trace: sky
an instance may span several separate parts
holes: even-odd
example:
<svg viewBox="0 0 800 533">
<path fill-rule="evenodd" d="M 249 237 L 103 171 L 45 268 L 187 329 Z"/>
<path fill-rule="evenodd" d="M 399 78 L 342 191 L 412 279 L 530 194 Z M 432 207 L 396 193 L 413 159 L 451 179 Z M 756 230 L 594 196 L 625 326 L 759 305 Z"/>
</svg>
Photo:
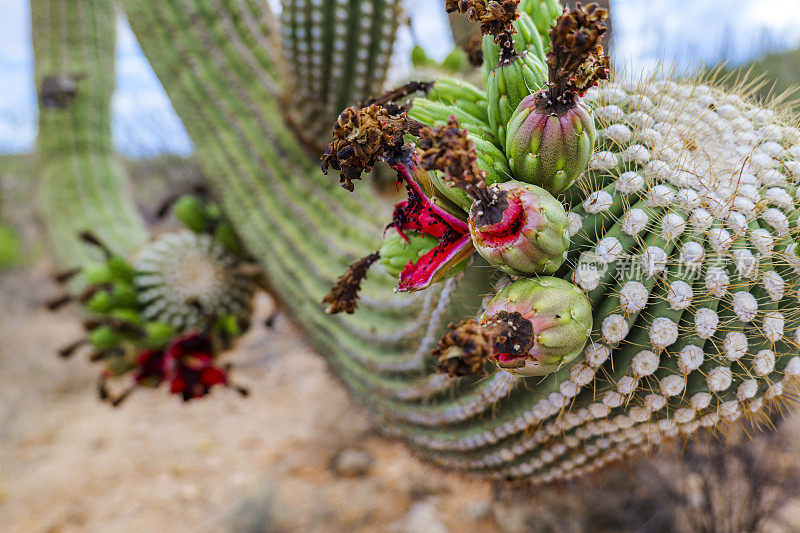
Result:
<svg viewBox="0 0 800 533">
<path fill-rule="evenodd" d="M 701 63 L 709 65 L 724 61 L 731 65 L 737 65 L 755 58 L 767 51 L 779 51 L 800 47 L 800 0 L 611 0 L 614 17 L 615 65 L 634 70 L 651 70 L 665 64 L 685 70 Z M 143 55 L 124 17 L 118 19 L 116 89 L 112 104 L 112 132 L 116 148 L 121 154 L 131 157 L 150 157 L 165 153 L 188 155 L 193 149 L 191 142 L 158 80 Z M 37 114 L 33 70 L 28 0 L 0 0 L 0 154 L 30 151 L 35 143 Z M 403 27 L 399 34 L 396 50 L 396 76 L 409 66 L 408 57 L 412 46 L 419 43 L 434 57 L 443 58 L 452 47 L 446 18 L 439 2 L 428 0 L 404 0 L 412 19 L 413 31 Z M 273 7 L 279 8 L 280 0 L 267 0 Z"/>
</svg>

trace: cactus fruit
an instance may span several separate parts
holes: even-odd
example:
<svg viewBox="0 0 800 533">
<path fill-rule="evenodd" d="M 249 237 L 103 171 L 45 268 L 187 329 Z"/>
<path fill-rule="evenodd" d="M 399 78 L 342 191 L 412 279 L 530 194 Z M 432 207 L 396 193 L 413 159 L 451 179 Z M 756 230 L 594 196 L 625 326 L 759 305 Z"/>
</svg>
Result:
<svg viewBox="0 0 800 533">
<path fill-rule="evenodd" d="M 505 209 L 475 201 L 469 215 L 469 228 L 476 250 L 491 265 L 511 275 L 524 276 L 555 273 L 565 260 L 570 243 L 568 219 L 563 205 L 545 190 L 532 185 L 511 181 L 488 188 L 489 195 L 494 198 L 500 196 L 504 199 Z M 500 216 L 486 217 L 489 212 L 496 212 Z"/>
<path fill-rule="evenodd" d="M 510 283 L 501 289 L 488 304 L 481 319 L 484 323 L 490 321 L 505 322 L 511 330 L 506 328 L 506 338 L 497 346 L 493 361 L 502 368 L 523 376 L 539 376 L 549 374 L 575 359 L 583 351 L 592 328 L 592 307 L 586 295 L 573 284 L 559 278 L 542 277 L 523 279 Z"/>
<path fill-rule="evenodd" d="M 538 32 L 543 37 L 543 41 L 549 48 L 549 39 L 547 39 L 553 21 L 562 14 L 563 8 L 558 0 L 521 0 L 518 8 L 520 12 L 529 15 Z"/>
<path fill-rule="evenodd" d="M 594 148 L 596 134 L 594 121 L 588 108 L 579 100 L 574 106 L 560 113 L 541 110 L 547 109 L 547 103 L 535 102 L 547 96 L 541 92 L 527 97 L 519 104 L 508 125 L 506 153 L 516 178 L 527 183 L 535 184 L 554 194 L 562 193 L 585 169 Z"/>
<path fill-rule="evenodd" d="M 595 130 L 591 113 L 579 99 L 588 87 L 607 76 L 609 61 L 598 41 L 606 30 L 603 21 L 608 13 L 594 4 L 566 13 L 551 31 L 551 49 L 547 57 L 549 74 L 547 88 L 529 96 L 520 102 L 508 124 L 505 148 L 512 170 L 518 179 L 541 187 L 557 195 L 568 187 L 586 167 L 594 148 Z"/>
</svg>

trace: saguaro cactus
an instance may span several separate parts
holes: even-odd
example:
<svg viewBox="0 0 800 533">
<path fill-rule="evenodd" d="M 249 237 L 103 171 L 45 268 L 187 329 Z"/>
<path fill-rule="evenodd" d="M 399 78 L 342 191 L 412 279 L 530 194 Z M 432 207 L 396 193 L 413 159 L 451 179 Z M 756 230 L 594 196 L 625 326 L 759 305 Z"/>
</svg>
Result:
<svg viewBox="0 0 800 533">
<path fill-rule="evenodd" d="M 99 256 L 78 238 L 79 232 L 92 229 L 117 252 L 129 252 L 145 241 L 146 234 L 142 220 L 136 211 L 124 170 L 115 158 L 111 138 L 110 105 L 114 87 L 115 28 L 116 16 L 112 3 L 100 0 L 73 3 L 54 0 L 31 2 L 32 25 L 35 59 L 35 75 L 40 104 L 37 150 L 41 165 L 40 200 L 52 247 L 61 267 L 74 267 Z"/>
<path fill-rule="evenodd" d="M 544 377 L 525 378 L 492 366 L 489 377 L 454 377 L 434 371 L 440 361 L 430 355 L 449 321 L 480 316 L 482 295 L 502 290 L 505 283 L 474 256 L 474 265 L 418 295 L 394 295 L 395 278 L 376 268 L 365 281 L 356 314 L 328 316 L 319 301 L 349 264 L 381 247 L 379 237 L 391 209 L 375 194 L 349 195 L 332 179 L 324 179 L 284 120 L 273 86 L 278 84 L 275 49 L 261 46 L 270 39 L 270 14 L 263 1 L 187 0 L 172 3 L 124 0 L 124 6 L 135 33 L 195 143 L 199 159 L 248 250 L 264 268 L 281 300 L 355 396 L 374 413 L 380 429 L 407 442 L 421 457 L 443 467 L 499 479 L 525 478 L 540 483 L 574 477 L 667 439 L 758 412 L 768 402 L 781 398 L 800 373 L 800 359 L 792 332 L 800 320 L 794 269 L 800 267 L 795 251 L 797 227 L 796 180 L 800 178 L 800 133 L 768 110 L 728 92 L 692 81 L 610 82 L 589 91 L 585 98 L 597 122 L 599 148 L 585 172 L 559 198 L 566 209 L 571 237 L 567 260 L 554 276 L 576 283 L 592 303 L 593 326 L 587 347 L 577 356 L 571 353 Z M 433 91 L 428 98 L 460 118 L 472 119 L 466 129 L 493 147 L 476 152 L 481 170 L 509 168 L 486 114 L 465 112 L 454 99 L 442 104 Z M 554 2 L 525 2 L 533 21 L 552 16 L 535 10 Z M 436 106 L 424 105 L 432 126 L 448 121 Z M 461 196 L 446 206 L 455 217 L 467 215 Z M 467 333 L 477 340 L 486 332 L 472 323 Z M 479 368 L 467 368 L 450 364 L 453 376 Z M 469 103 L 489 101 L 479 88 Z M 432 186 L 433 201 L 445 202 Z"/>
<path fill-rule="evenodd" d="M 297 135 L 307 144 L 316 148 L 326 145 L 329 126 L 342 109 L 354 101 L 365 101 L 382 88 L 392 54 L 395 35 L 402 9 L 400 0 L 375 0 L 352 2 L 345 0 L 325 0 L 321 2 L 308 0 L 283 0 L 281 16 L 282 45 L 288 67 L 289 79 L 284 84 L 287 91 L 287 116 Z"/>
</svg>

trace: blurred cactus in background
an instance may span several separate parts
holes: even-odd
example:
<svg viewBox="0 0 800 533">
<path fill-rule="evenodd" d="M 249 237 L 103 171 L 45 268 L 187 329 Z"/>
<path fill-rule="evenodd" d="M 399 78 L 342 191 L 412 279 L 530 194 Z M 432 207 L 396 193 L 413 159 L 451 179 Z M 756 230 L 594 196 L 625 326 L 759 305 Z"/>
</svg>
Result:
<svg viewBox="0 0 800 533">
<path fill-rule="evenodd" d="M 608 64 L 600 45 L 605 12 L 590 4 L 564 14 L 556 0 L 448 1 L 446 7 L 481 24 L 484 88 L 448 77 L 381 94 L 398 21 L 399 2 L 386 0 L 285 1 L 279 22 L 261 0 L 120 1 L 132 28 L 196 146 L 198 160 L 219 203 L 220 216 L 243 249 L 223 249 L 216 225 L 209 226 L 202 215 L 183 217 L 193 237 L 164 236 L 132 262 L 147 239 L 108 141 L 108 103 L 113 56 L 113 13 L 107 2 L 32 2 L 41 113 L 42 208 L 57 256 L 64 267 L 86 266 L 93 255 L 77 236 L 90 228 L 110 250 L 136 265 L 137 310 L 149 321 L 173 315 L 196 325 L 206 300 L 184 298 L 185 309 L 165 314 L 141 312 L 169 276 L 157 275 L 186 245 L 225 265 L 258 263 L 274 294 L 385 434 L 402 439 L 422 458 L 442 467 L 500 480 L 525 479 L 538 484 L 578 477 L 630 455 L 703 428 L 720 429 L 739 418 L 753 418 L 793 395 L 800 369 L 800 327 L 797 184 L 800 174 L 800 132 L 792 116 L 701 80 L 605 80 Z M 329 143 L 334 122 L 334 139 L 323 157 L 324 167 L 339 170 L 346 189 L 379 159 L 392 165 L 408 198 L 393 206 L 366 181 L 353 196 L 319 171 L 316 148 Z M 234 267 L 234 277 L 212 276 L 213 295 L 237 301 L 243 309 L 255 280 Z M 192 397 L 174 364 L 169 377 L 156 371 L 156 383 L 170 381 L 173 392 Z M 169 334 L 157 348 L 162 359 L 186 339 Z M 514 119 L 522 114 L 543 119 L 524 132 Z M 514 279 L 510 275 L 546 273 L 560 279 Z M 141 357 L 140 336 L 134 339 L 141 373 L 152 359 Z M 226 381 L 210 371 L 207 386 Z"/>
<path fill-rule="evenodd" d="M 146 233 L 143 221 L 135 207 L 125 172 L 115 156 L 111 138 L 110 106 L 114 87 L 115 28 L 116 14 L 112 2 L 93 0 L 76 4 L 55 0 L 31 2 L 32 28 L 35 59 L 35 79 L 39 95 L 39 130 L 37 140 L 37 153 L 40 165 L 39 200 L 53 252 L 63 268 L 72 268 L 98 256 L 95 250 L 80 241 L 78 233 L 91 229 L 117 253 L 129 253 L 145 241 Z"/>
</svg>

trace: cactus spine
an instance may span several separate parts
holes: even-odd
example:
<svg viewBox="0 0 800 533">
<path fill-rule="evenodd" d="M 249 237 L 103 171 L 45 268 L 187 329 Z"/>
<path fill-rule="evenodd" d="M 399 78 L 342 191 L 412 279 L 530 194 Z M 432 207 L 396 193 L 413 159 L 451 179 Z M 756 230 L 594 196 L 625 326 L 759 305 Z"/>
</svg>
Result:
<svg viewBox="0 0 800 533">
<path fill-rule="evenodd" d="M 778 398 L 800 373 L 792 331 L 797 319 L 797 292 L 791 281 L 795 267 L 796 189 L 800 136 L 769 113 L 724 92 L 687 83 L 609 84 L 589 93 L 604 143 L 585 174 L 565 193 L 572 232 L 570 258 L 558 277 L 575 280 L 592 299 L 594 324 L 590 342 L 583 353 L 544 378 L 527 381 L 498 369 L 487 378 L 452 378 L 431 372 L 435 361 L 428 355 L 449 321 L 477 315 L 481 305 L 473 297 L 491 288 L 482 268 L 472 268 L 417 297 L 395 296 L 393 278 L 376 271 L 365 284 L 358 314 L 330 318 L 318 303 L 345 265 L 380 246 L 378 237 L 388 209 L 376 196 L 349 196 L 332 180 L 323 180 L 284 121 L 278 100 L 262 80 L 279 83 L 272 50 L 258 47 L 269 35 L 266 4 L 253 0 L 184 0 L 169 2 L 123 1 L 132 26 L 197 147 L 199 159 L 248 249 L 266 270 L 279 296 L 354 395 L 375 414 L 381 429 L 408 442 L 424 458 L 441 466 L 500 479 L 526 478 L 539 483 L 575 477 L 666 439 L 759 410 L 765 402 Z M 256 64 L 246 62 L 231 41 L 253 49 Z M 721 252 L 742 267 L 713 262 L 709 252 Z M 628 254 L 634 257 L 641 271 L 621 270 Z M 693 279 L 681 265 L 699 265 L 701 276 Z M 712 176 L 709 182 L 698 183 L 697 176 Z"/>
</svg>

